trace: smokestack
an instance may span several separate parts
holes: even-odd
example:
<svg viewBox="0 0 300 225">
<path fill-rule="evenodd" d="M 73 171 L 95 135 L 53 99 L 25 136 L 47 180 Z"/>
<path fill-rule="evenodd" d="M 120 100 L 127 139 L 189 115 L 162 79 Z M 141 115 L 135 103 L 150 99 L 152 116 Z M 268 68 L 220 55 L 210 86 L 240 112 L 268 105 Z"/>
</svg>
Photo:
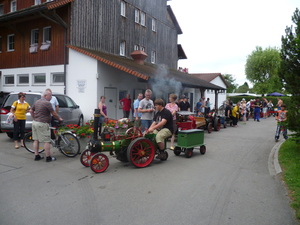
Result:
<svg viewBox="0 0 300 225">
<path fill-rule="evenodd" d="M 100 109 L 95 109 L 94 112 L 94 130 L 93 139 L 96 140 L 98 139 L 98 127 L 100 116 Z"/>
<path fill-rule="evenodd" d="M 133 58 L 135 62 L 141 65 L 144 65 L 144 61 L 147 57 L 148 56 L 145 52 L 140 50 L 137 50 L 135 51 L 130 54 L 132 58 Z"/>
</svg>

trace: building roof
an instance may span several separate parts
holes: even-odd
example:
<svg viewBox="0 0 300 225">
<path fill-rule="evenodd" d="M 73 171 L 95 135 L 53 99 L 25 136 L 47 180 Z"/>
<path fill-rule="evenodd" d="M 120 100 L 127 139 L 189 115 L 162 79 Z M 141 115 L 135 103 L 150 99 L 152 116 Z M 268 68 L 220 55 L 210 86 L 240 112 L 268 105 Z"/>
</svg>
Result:
<svg viewBox="0 0 300 225">
<path fill-rule="evenodd" d="M 174 13 L 173 12 L 173 11 L 170 5 L 167 5 L 167 10 L 176 28 L 177 32 L 177 34 L 182 34 L 182 31 L 178 22 Z"/>
<path fill-rule="evenodd" d="M 222 80 L 226 86 L 227 87 L 229 87 L 228 83 L 226 81 L 222 75 L 221 73 L 192 73 L 192 75 L 200 79 L 204 80 L 208 82 L 210 82 L 219 76 Z"/>
<path fill-rule="evenodd" d="M 116 55 L 113 55 L 94 50 L 86 49 L 71 45 L 69 45 L 66 47 L 77 51 L 88 56 L 106 64 L 113 67 L 144 80 L 154 79 L 160 79 L 162 78 L 159 72 L 160 68 L 164 68 L 163 64 L 159 66 L 154 64 L 146 63 L 143 65 L 138 64 L 132 59 L 127 58 Z M 187 73 L 180 72 L 174 69 L 167 69 L 166 76 L 165 78 L 170 80 L 171 79 L 181 82 L 184 87 L 199 88 L 211 89 L 216 90 L 225 90 L 223 88 L 200 79 Z"/>
<path fill-rule="evenodd" d="M 0 16 L 0 27 L 2 26 L 6 26 L 11 25 L 17 23 L 26 21 L 41 17 L 45 13 L 49 12 L 49 10 L 58 8 L 63 6 L 69 3 L 75 1 L 73 0 L 58 0 L 54 2 L 46 2 L 38 5 L 34 5 L 28 8 L 21 9 L 14 12 L 11 12 Z"/>
</svg>

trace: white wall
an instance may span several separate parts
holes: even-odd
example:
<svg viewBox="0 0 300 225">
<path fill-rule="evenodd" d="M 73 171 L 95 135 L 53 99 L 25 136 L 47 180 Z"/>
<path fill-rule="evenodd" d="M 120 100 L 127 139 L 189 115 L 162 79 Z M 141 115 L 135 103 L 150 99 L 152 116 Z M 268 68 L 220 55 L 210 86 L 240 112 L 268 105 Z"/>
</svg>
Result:
<svg viewBox="0 0 300 225">
<path fill-rule="evenodd" d="M 63 84 L 61 85 L 52 85 L 51 82 L 51 73 L 63 73 L 64 71 L 63 65 L 55 65 L 53 66 L 29 67 L 19 68 L 6 69 L 2 69 L 1 84 L 1 91 L 9 92 L 12 91 L 18 92 L 23 91 L 37 91 L 41 92 L 50 87 L 53 92 L 64 93 L 64 88 Z M 34 85 L 33 83 L 33 79 L 32 74 L 36 74 L 37 73 L 41 73 L 46 74 L 46 83 L 43 85 Z M 29 85 L 21 85 L 17 84 L 17 75 L 19 74 L 29 74 Z M 4 82 L 4 76 L 6 75 L 14 75 L 14 85 L 5 85 Z"/>
<path fill-rule="evenodd" d="M 97 89 L 98 91 L 97 84 L 98 84 L 97 79 L 97 60 L 87 56 L 74 50 L 70 49 L 69 52 L 69 64 L 67 68 L 67 72 L 66 85 L 67 86 L 66 93 L 68 95 L 79 105 L 84 115 L 84 120 L 85 122 L 93 117 L 94 109 L 97 108 L 98 99 L 97 96 Z M 78 85 L 83 85 L 81 87 Z"/>
</svg>

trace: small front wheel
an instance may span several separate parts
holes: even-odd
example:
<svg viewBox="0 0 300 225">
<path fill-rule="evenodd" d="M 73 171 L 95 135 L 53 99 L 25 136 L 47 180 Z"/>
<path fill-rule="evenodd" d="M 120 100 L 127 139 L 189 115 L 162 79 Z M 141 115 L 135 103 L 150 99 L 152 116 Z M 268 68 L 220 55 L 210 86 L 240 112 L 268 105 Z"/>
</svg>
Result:
<svg viewBox="0 0 300 225">
<path fill-rule="evenodd" d="M 80 161 L 85 167 L 89 167 L 90 166 L 90 162 L 91 158 L 96 154 L 94 153 L 93 153 L 88 149 L 87 149 L 83 151 L 80 157 Z"/>
<path fill-rule="evenodd" d="M 80 144 L 78 139 L 77 138 L 77 137 L 70 133 L 64 133 L 59 137 L 58 142 L 58 144 L 59 148 L 64 155 L 68 157 L 75 157 L 78 153 L 79 155 L 80 149 Z"/>
<path fill-rule="evenodd" d="M 96 173 L 101 173 L 105 171 L 108 167 L 109 166 L 109 162 L 108 158 L 105 154 L 99 153 L 98 153 L 94 155 L 91 160 L 90 165 L 91 170 L 95 172 Z"/>
<path fill-rule="evenodd" d="M 27 132 L 29 133 L 25 134 L 23 141 L 24 139 L 24 146 L 26 150 L 32 153 L 34 153 L 34 149 L 33 146 L 34 140 L 32 138 L 32 132 Z M 40 146 L 38 150 L 39 154 L 40 153 L 44 151 L 43 147 Z"/>
</svg>

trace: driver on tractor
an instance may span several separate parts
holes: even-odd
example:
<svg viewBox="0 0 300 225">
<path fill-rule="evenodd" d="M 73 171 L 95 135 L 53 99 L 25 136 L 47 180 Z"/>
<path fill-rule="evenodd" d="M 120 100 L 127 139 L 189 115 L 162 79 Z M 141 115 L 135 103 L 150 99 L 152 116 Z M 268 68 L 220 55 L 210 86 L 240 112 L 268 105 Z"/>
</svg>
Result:
<svg viewBox="0 0 300 225">
<path fill-rule="evenodd" d="M 165 144 L 164 143 L 165 139 L 173 135 L 173 117 L 170 111 L 164 107 L 165 105 L 164 101 L 162 99 L 158 99 L 154 101 L 154 105 L 157 111 L 154 117 L 153 122 L 150 127 L 146 132 L 146 133 L 150 133 L 152 132 L 156 134 L 156 140 L 159 151 L 159 153 L 156 158 L 159 159 L 163 159 L 164 155 Z"/>
</svg>

